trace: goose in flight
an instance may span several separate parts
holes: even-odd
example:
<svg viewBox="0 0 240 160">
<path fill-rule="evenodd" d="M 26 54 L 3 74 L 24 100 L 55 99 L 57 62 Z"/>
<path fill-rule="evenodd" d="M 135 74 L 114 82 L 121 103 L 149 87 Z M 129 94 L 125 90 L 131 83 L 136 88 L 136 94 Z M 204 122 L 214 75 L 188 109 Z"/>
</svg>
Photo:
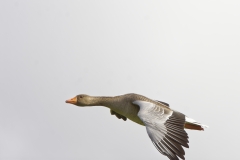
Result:
<svg viewBox="0 0 240 160">
<path fill-rule="evenodd" d="M 77 96 L 65 101 L 68 103 L 83 107 L 90 106 L 104 106 L 110 109 L 110 113 L 120 119 L 126 120 L 129 119 L 141 125 L 145 126 L 148 134 L 153 144 L 160 153 L 166 156 L 171 160 L 179 160 L 179 158 L 184 159 L 185 152 L 183 146 L 189 149 L 188 140 L 188 135 L 184 129 L 200 130 L 204 130 L 206 126 L 197 122 L 194 120 L 189 118 L 183 114 L 170 108 L 168 104 L 164 102 L 160 101 L 153 100 L 144 96 L 137 94 L 130 93 L 132 94 L 128 94 L 112 97 L 104 97 L 102 96 L 98 97 L 81 94 Z"/>
</svg>

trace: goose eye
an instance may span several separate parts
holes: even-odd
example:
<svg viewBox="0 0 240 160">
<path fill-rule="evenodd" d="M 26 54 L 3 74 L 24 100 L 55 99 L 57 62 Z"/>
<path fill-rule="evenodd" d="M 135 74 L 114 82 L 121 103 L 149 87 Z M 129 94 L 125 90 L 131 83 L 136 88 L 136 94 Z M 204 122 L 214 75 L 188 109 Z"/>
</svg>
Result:
<svg viewBox="0 0 240 160">
<path fill-rule="evenodd" d="M 82 94 L 81 96 L 80 94 L 79 98 L 83 98 Z"/>
</svg>

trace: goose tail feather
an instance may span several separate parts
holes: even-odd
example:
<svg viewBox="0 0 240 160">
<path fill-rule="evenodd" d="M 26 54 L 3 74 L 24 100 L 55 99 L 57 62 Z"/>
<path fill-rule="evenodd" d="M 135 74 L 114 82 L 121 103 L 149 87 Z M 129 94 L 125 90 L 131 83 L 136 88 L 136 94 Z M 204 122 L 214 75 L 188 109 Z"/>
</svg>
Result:
<svg viewBox="0 0 240 160">
<path fill-rule="evenodd" d="M 204 130 L 204 128 L 208 128 L 208 126 L 197 122 L 194 120 L 186 116 L 185 119 L 185 123 L 184 128 L 188 129 L 197 130 Z"/>
</svg>

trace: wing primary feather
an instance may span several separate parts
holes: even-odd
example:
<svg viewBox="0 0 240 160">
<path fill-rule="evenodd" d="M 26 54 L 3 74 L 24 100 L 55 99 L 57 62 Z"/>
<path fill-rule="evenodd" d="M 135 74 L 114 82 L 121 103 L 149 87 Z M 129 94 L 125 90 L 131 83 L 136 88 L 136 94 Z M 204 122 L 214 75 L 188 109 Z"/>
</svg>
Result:
<svg viewBox="0 0 240 160">
<path fill-rule="evenodd" d="M 185 132 L 182 128 L 182 126 L 179 126 L 167 123 L 167 124 L 164 125 L 168 128 L 170 128 L 180 131 L 181 133 L 185 133 Z"/>
<path fill-rule="evenodd" d="M 166 150 L 168 154 L 167 155 L 168 158 L 172 160 L 179 160 L 177 156 L 166 146 L 168 145 L 165 145 L 160 142 L 157 144 Z"/>
<path fill-rule="evenodd" d="M 152 142 L 155 147 L 161 154 L 165 155 L 165 153 L 164 153 L 162 148 L 159 147 L 156 143 L 152 141 Z"/>
<path fill-rule="evenodd" d="M 172 124 L 173 123 L 177 125 L 180 125 L 185 124 L 185 121 L 181 121 L 173 119 L 169 119 L 169 122 L 170 120 Z"/>
<path fill-rule="evenodd" d="M 184 157 L 184 153 L 180 152 L 177 147 L 172 144 L 172 143 L 167 140 L 166 139 L 165 137 L 163 140 L 166 145 L 168 145 L 168 146 L 173 152 L 177 154 L 177 156 L 178 156 L 183 159 L 186 159 Z"/>
<path fill-rule="evenodd" d="M 189 145 L 186 143 L 189 143 L 182 140 L 171 134 L 167 134 L 166 137 L 172 139 L 172 140 L 177 142 L 181 145 L 187 148 L 189 148 Z"/>
<path fill-rule="evenodd" d="M 178 143 L 174 141 L 170 141 L 170 139 L 166 138 L 165 139 L 170 143 L 184 155 L 185 155 L 185 152 L 182 146 Z"/>
<path fill-rule="evenodd" d="M 180 140 L 188 143 L 188 138 L 184 137 L 181 135 L 177 134 L 173 132 L 168 132 L 167 135 L 171 135 L 179 139 Z"/>
<path fill-rule="evenodd" d="M 170 132 L 176 136 L 183 140 L 186 140 L 188 137 L 189 136 L 183 133 L 185 132 L 181 132 L 177 130 L 173 129 L 169 127 L 168 130 Z M 180 132 L 180 133 L 179 134 L 179 132 Z M 184 138 L 183 139 L 183 137 L 184 137 Z"/>
</svg>

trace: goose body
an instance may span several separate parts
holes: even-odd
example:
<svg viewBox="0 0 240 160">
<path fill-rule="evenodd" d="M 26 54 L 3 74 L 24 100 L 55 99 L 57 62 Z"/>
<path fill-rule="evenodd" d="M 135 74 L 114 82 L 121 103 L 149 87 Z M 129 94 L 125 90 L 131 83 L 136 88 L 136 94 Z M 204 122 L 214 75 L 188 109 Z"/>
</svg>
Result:
<svg viewBox="0 0 240 160">
<path fill-rule="evenodd" d="M 108 101 L 109 97 L 104 98 L 103 96 L 102 99 L 103 101 L 106 100 L 105 103 L 106 107 L 110 108 L 110 109 L 116 113 L 121 115 L 141 125 L 144 125 L 143 121 L 139 118 L 138 114 L 140 109 L 138 105 L 134 104 L 133 102 L 138 100 L 141 101 L 149 102 L 158 105 L 156 104 L 160 104 L 160 102 L 155 101 L 141 95 L 135 94 L 127 94 L 123 95 L 110 98 Z M 170 109 L 165 106 L 166 105 L 161 104 L 163 108 L 164 108 L 168 110 Z"/>
<path fill-rule="evenodd" d="M 194 120 L 187 117 L 181 113 L 171 109 L 167 103 L 159 101 L 153 100 L 144 96 L 137 94 L 130 93 L 132 94 L 128 94 L 112 97 L 97 97 L 81 94 L 73 98 L 66 101 L 66 103 L 70 103 L 75 105 L 84 107 L 89 106 L 104 106 L 110 109 L 111 114 L 116 116 L 117 118 L 125 120 L 129 119 L 138 124 L 145 126 L 148 134 L 152 142 L 159 152 L 166 156 L 171 160 L 179 160 L 179 158 L 184 159 L 185 152 L 181 146 L 188 148 L 188 136 L 184 128 L 188 129 L 201 130 L 206 126 L 199 123 Z"/>
</svg>

